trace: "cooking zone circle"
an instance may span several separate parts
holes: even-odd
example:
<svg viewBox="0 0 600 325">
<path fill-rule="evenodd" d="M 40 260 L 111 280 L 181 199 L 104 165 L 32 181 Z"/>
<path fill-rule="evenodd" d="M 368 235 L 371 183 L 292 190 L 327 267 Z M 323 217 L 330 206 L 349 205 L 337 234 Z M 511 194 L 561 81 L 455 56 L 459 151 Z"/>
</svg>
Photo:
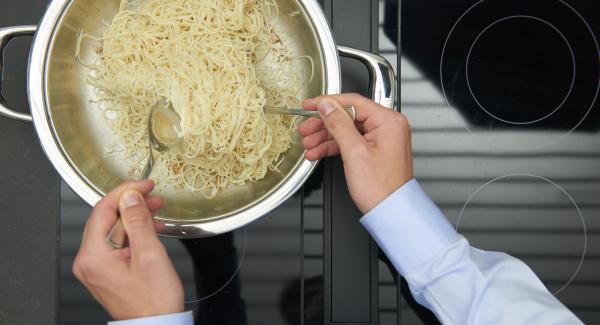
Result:
<svg viewBox="0 0 600 325">
<path fill-rule="evenodd" d="M 489 115 L 500 121 L 511 124 L 531 124 L 542 120 L 552 115 L 562 107 L 571 93 L 575 82 L 576 66 L 575 57 L 571 46 L 562 32 L 552 24 L 542 19 L 531 16 L 517 15 L 514 16 L 506 17 L 496 21 L 484 29 L 475 39 L 469 50 L 466 61 L 465 75 L 468 88 L 478 106 Z M 482 104 L 473 90 L 469 76 L 469 69 L 471 60 L 471 56 L 474 48 L 483 35 L 491 29 L 501 23 L 509 22 L 515 19 L 523 19 L 544 24 L 558 34 L 568 49 L 571 59 L 571 76 L 567 91 L 558 105 L 551 109 L 549 113 L 536 119 L 524 121 L 510 120 L 503 119 L 499 114 L 492 111 L 492 109 L 486 109 L 485 105 Z M 517 80 L 521 83 L 526 76 L 515 76 L 515 78 L 506 78 L 510 80 Z M 496 98 L 496 100 L 501 100 L 500 98 Z M 552 68 L 550 67 L 542 67 L 545 68 Z M 536 58 L 529 58 L 534 60 Z"/>
<path fill-rule="evenodd" d="M 247 233 L 246 226 L 237 230 L 227 233 L 205 238 L 190 239 L 182 240 L 182 243 L 190 255 L 193 264 L 193 268 L 187 267 L 177 271 L 181 274 L 187 273 L 190 269 L 194 269 L 194 281 L 196 289 L 194 293 L 186 290 L 185 305 L 193 305 L 214 297 L 217 295 L 234 295 L 239 294 L 238 289 L 240 280 L 239 273 L 245 259 L 247 248 Z"/>
<path fill-rule="evenodd" d="M 524 3 L 514 0 L 503 1 L 480 0 L 464 12 L 453 25 L 444 43 L 440 61 L 440 77 L 441 87 L 447 106 L 461 110 L 468 118 L 470 123 L 464 127 L 470 132 L 478 126 L 488 129 L 497 128 L 521 129 L 526 128 L 557 128 L 570 133 L 580 126 L 593 108 L 600 90 L 598 59 L 600 52 L 597 40 L 589 24 L 577 10 L 562 0 L 544 1 L 535 0 Z M 550 10 L 551 6 L 560 8 L 560 10 Z"/>
<path fill-rule="evenodd" d="M 485 250 L 506 252 L 524 261 L 542 278 L 547 280 L 546 285 L 556 295 L 566 289 L 577 276 L 583 265 L 587 249 L 587 236 L 586 223 L 578 205 L 571 195 L 563 187 L 548 179 L 534 174 L 509 174 L 492 179 L 474 191 L 460 210 L 455 229 L 460 230 L 474 246 Z M 545 270 L 552 270 L 552 273 L 542 274 Z M 555 266 L 548 268 L 548 264 Z"/>
</svg>

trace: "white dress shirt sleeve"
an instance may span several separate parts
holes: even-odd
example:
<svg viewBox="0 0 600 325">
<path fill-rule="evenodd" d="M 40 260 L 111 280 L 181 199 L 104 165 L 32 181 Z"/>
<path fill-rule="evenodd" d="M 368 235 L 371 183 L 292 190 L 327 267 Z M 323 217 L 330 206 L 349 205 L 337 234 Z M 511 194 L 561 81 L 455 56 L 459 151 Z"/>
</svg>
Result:
<svg viewBox="0 0 600 325">
<path fill-rule="evenodd" d="M 504 253 L 482 251 L 471 247 L 466 239 L 458 234 L 439 209 L 422 189 L 416 180 L 411 180 L 392 194 L 385 200 L 362 218 L 361 222 L 388 257 L 400 274 L 405 277 L 414 297 L 418 302 L 432 311 L 443 324 L 545 324 L 581 324 L 580 320 L 554 297 L 525 263 Z"/>
<path fill-rule="evenodd" d="M 193 316 L 192 311 L 186 312 L 171 314 L 162 315 L 132 319 L 128 320 L 116 321 L 109 322 L 108 325 L 166 325 L 164 324 L 173 325 L 193 325 Z"/>
</svg>

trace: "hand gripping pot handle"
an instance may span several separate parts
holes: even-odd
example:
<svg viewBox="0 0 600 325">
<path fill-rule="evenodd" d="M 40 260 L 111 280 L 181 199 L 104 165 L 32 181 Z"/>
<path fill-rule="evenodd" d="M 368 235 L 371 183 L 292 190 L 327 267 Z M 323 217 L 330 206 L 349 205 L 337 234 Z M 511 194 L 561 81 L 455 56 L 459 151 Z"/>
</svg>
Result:
<svg viewBox="0 0 600 325">
<path fill-rule="evenodd" d="M 36 29 L 36 25 L 26 25 L 22 26 L 16 26 L 12 27 L 0 28 L 0 90 L 2 85 L 2 70 L 4 65 L 3 62 L 3 56 L 4 50 L 9 41 L 14 38 L 20 36 L 30 35 L 34 35 Z M 32 120 L 31 115 L 17 112 L 7 107 L 4 99 L 0 94 L 0 116 L 2 116 L 22 121 L 31 122 Z"/>
<path fill-rule="evenodd" d="M 396 79 L 395 74 L 391 65 L 386 59 L 378 55 L 356 49 L 343 46 L 337 46 L 338 50 L 341 56 L 355 59 L 366 65 L 371 76 L 370 87 L 370 92 L 373 100 L 384 107 L 395 109 L 395 102 L 397 97 Z"/>
</svg>

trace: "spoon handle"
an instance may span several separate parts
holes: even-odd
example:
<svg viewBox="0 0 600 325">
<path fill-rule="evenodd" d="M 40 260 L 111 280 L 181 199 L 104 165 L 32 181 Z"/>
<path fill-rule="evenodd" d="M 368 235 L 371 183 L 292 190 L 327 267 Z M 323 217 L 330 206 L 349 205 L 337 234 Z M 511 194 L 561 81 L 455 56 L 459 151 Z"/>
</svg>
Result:
<svg viewBox="0 0 600 325">
<path fill-rule="evenodd" d="M 118 217 L 117 220 L 109 232 L 107 236 L 106 241 L 110 246 L 116 249 L 124 248 L 128 245 L 128 241 L 127 234 L 124 227 L 121 217 Z M 139 180 L 144 180 L 149 177 L 154 165 L 154 156 L 151 149 L 146 165 Z"/>
<path fill-rule="evenodd" d="M 154 158 L 154 150 L 158 153 L 166 151 L 172 148 L 178 144 L 182 138 L 180 130 L 178 127 L 181 121 L 180 116 L 175 112 L 171 103 L 164 98 L 162 98 L 151 107 L 147 123 L 149 143 L 149 155 L 145 167 L 139 180 L 143 180 L 148 179 L 153 169 L 155 161 Z M 108 234 L 106 240 L 109 245 L 115 249 L 119 249 L 127 246 L 128 242 L 127 235 L 121 217 L 119 217 Z M 166 129 L 172 132 L 165 133 L 157 132 L 155 130 L 164 131 L 164 127 L 158 128 L 159 122 L 167 122 L 170 127 Z"/>
<path fill-rule="evenodd" d="M 279 114 L 294 115 L 310 117 L 315 118 L 321 118 L 318 111 L 307 110 L 302 108 L 283 108 L 279 107 L 265 106 L 264 111 L 265 114 Z M 355 107 L 351 106 L 345 109 L 349 116 L 354 120 L 356 119 L 356 112 Z"/>
<path fill-rule="evenodd" d="M 116 222 L 115 222 L 107 236 L 106 241 L 112 248 L 116 249 L 125 248 L 128 244 L 127 236 L 121 217 L 118 217 Z"/>
<path fill-rule="evenodd" d="M 145 167 L 142 173 L 142 176 L 138 179 L 140 180 L 144 180 L 148 179 L 154 167 L 154 155 L 152 151 L 152 148 L 150 148 L 149 152 L 149 156 L 146 163 Z"/>
</svg>

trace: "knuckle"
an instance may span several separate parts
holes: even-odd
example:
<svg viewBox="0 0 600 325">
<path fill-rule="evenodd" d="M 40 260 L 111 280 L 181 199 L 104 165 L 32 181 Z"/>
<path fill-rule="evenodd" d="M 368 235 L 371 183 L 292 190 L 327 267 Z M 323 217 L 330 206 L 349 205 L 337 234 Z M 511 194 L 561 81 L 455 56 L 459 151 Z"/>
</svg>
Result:
<svg viewBox="0 0 600 325">
<path fill-rule="evenodd" d="M 358 93 L 354 92 L 350 92 L 352 93 L 347 93 L 347 95 L 349 99 L 354 101 L 355 100 L 361 99 L 364 98 L 363 96 Z"/>
<path fill-rule="evenodd" d="M 112 191 L 119 192 L 123 190 L 131 187 L 135 185 L 138 181 L 132 180 L 127 180 L 122 183 L 116 188 Z"/>
<path fill-rule="evenodd" d="M 364 101 L 364 97 L 360 94 L 355 92 L 350 92 L 352 93 L 345 93 L 336 98 L 338 98 L 346 102 L 346 104 L 357 105 L 358 105 Z"/>
<path fill-rule="evenodd" d="M 320 142 L 314 137 L 304 137 L 302 141 L 304 147 L 307 148 L 311 148 L 317 145 Z"/>
<path fill-rule="evenodd" d="M 72 272 L 77 279 L 82 280 L 83 278 L 83 273 L 81 269 L 80 265 L 77 261 L 77 260 L 73 263 L 72 268 Z"/>
<path fill-rule="evenodd" d="M 410 132 L 411 127 L 409 122 L 405 115 L 402 114 L 397 112 L 393 112 L 394 116 L 395 114 L 395 119 L 394 119 L 396 127 L 404 131 L 408 131 Z"/>
<path fill-rule="evenodd" d="M 402 113 L 397 113 L 396 116 L 397 123 L 404 127 L 410 127 L 409 122 L 405 115 L 401 114 Z"/>
<path fill-rule="evenodd" d="M 130 180 L 126 180 L 110 191 L 109 191 L 105 197 L 106 198 L 110 196 L 119 196 L 116 194 L 122 193 L 125 189 L 130 188 L 135 186 L 136 181 Z"/>
<path fill-rule="evenodd" d="M 137 260 L 139 266 L 143 269 L 151 268 L 156 265 L 161 263 L 162 259 L 162 254 L 161 250 L 157 249 L 152 249 L 154 250 L 147 250 L 140 253 L 139 254 Z"/>
<path fill-rule="evenodd" d="M 73 273 L 77 279 L 83 282 L 84 281 L 91 276 L 92 276 L 96 268 L 92 261 L 88 258 L 83 258 L 85 257 L 78 256 L 73 264 L 72 269 Z"/>
<path fill-rule="evenodd" d="M 99 213 L 104 210 L 107 205 L 107 201 L 106 198 L 104 198 L 102 199 L 96 203 L 92 210 L 92 213 L 95 214 Z"/>
<path fill-rule="evenodd" d="M 361 144 L 358 144 L 354 145 L 349 154 L 351 160 L 356 161 L 363 161 L 369 157 L 370 153 L 369 152 L 369 148 L 365 145 Z"/>
</svg>

